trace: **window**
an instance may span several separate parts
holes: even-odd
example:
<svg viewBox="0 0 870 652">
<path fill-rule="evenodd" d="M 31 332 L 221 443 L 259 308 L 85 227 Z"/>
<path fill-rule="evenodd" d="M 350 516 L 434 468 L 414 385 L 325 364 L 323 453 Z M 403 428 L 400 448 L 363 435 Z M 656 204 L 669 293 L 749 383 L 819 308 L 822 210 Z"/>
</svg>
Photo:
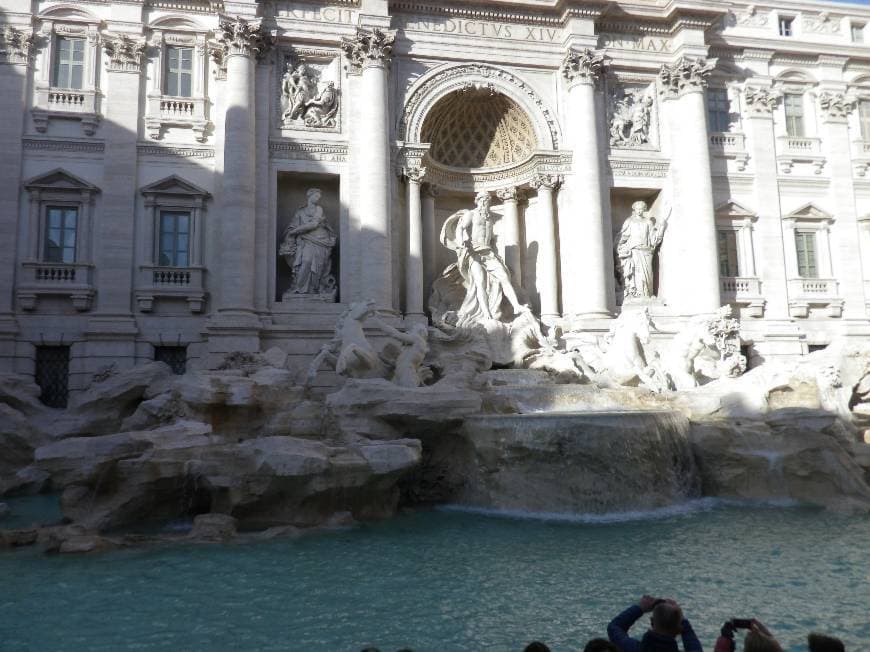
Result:
<svg viewBox="0 0 870 652">
<path fill-rule="evenodd" d="M 859 24 L 851 23 L 851 38 L 853 43 L 864 43 L 864 24 Z"/>
<path fill-rule="evenodd" d="M 41 389 L 40 401 L 49 407 L 58 408 L 66 408 L 68 398 L 68 385 L 70 350 L 70 346 L 36 346 L 35 382 Z"/>
<path fill-rule="evenodd" d="M 816 239 L 814 231 L 801 231 L 799 230 L 795 232 L 795 238 L 799 276 L 803 278 L 818 278 L 817 262 L 816 257 Z"/>
<path fill-rule="evenodd" d="M 737 247 L 737 231 L 728 229 L 721 229 L 717 231 L 719 259 L 720 276 L 725 277 L 736 277 L 740 276 L 739 269 Z"/>
<path fill-rule="evenodd" d="M 870 100 L 863 99 L 858 102 L 858 112 L 862 139 L 865 141 L 870 141 Z"/>
<path fill-rule="evenodd" d="M 83 85 L 84 56 L 85 52 L 85 39 L 72 38 L 57 36 L 57 48 L 55 60 L 54 79 L 53 85 L 58 88 L 77 89 L 82 89 Z"/>
<path fill-rule="evenodd" d="M 187 353 L 186 346 L 155 346 L 154 353 L 154 360 L 160 362 L 166 363 L 176 375 L 183 375 L 186 371 L 186 365 Z"/>
<path fill-rule="evenodd" d="M 786 128 L 788 136 L 795 137 L 800 137 L 804 136 L 804 118 L 803 95 L 790 93 L 784 95 L 784 106 L 786 121 Z"/>
<path fill-rule="evenodd" d="M 189 212 L 167 211 L 161 211 L 160 218 L 160 232 L 158 262 L 159 266 L 180 267 L 189 267 L 191 217 Z"/>
<path fill-rule="evenodd" d="M 43 259 L 47 262 L 66 263 L 74 263 L 76 259 L 76 237 L 78 217 L 78 207 L 48 206 L 46 210 L 46 222 Z"/>
<path fill-rule="evenodd" d="M 166 57 L 167 65 L 165 94 L 178 97 L 192 97 L 192 89 L 193 59 L 194 49 L 189 47 L 167 46 L 166 51 Z"/>
<path fill-rule="evenodd" d="M 728 95 L 726 89 L 719 89 L 711 88 L 707 90 L 708 122 L 710 131 L 715 132 L 725 132 L 729 130 L 730 126 L 730 105 Z"/>
<path fill-rule="evenodd" d="M 793 35 L 793 17 L 779 17 L 779 34 L 782 36 L 789 37 Z"/>
</svg>

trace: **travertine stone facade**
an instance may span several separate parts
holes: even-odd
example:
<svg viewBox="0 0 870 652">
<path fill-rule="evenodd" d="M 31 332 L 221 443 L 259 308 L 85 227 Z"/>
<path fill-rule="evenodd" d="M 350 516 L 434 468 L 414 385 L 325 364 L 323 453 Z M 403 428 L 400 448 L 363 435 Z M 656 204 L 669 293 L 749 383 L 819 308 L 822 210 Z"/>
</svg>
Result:
<svg viewBox="0 0 870 652">
<path fill-rule="evenodd" d="M 6 244 L 0 263 L 0 371 L 36 373 L 47 347 L 69 347 L 69 389 L 79 391 L 97 375 L 167 355 L 204 365 L 223 352 L 283 347 L 301 370 L 330 334 L 337 315 L 351 302 L 371 300 L 391 319 L 425 322 L 433 282 L 454 259 L 438 239 L 446 218 L 490 192 L 496 245 L 520 296 L 545 323 L 576 331 L 605 332 L 616 315 L 633 306 L 647 307 L 663 339 L 689 318 L 730 302 L 742 318 L 744 343 L 758 356 L 799 355 L 841 336 L 870 338 L 870 6 L 813 2 L 510 0 L 481 2 L 396 0 L 216 0 L 60 1 L 0 0 L 0 234 Z M 649 208 L 642 223 L 664 236 L 652 247 L 652 289 L 627 291 L 625 264 L 615 251 L 623 225 L 640 201 Z M 297 242 L 305 245 L 306 214 L 333 247 L 322 255 L 300 255 L 319 283 L 298 283 L 291 275 Z M 298 233 L 283 241 L 293 219 Z"/>
</svg>

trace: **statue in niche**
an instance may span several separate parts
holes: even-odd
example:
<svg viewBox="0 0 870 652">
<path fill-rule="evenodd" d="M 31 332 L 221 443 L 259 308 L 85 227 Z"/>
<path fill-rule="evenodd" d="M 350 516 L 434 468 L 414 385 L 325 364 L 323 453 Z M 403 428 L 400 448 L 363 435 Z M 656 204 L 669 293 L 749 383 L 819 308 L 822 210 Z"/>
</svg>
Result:
<svg viewBox="0 0 870 652">
<path fill-rule="evenodd" d="M 323 295 L 330 296 L 334 299 L 337 287 L 336 279 L 332 274 L 332 253 L 337 241 L 337 236 L 331 227 L 327 224 L 323 209 L 319 204 L 322 194 L 318 188 L 311 188 L 306 192 L 307 204 L 299 208 L 290 222 L 284 230 L 278 252 L 282 256 L 292 272 L 291 288 L 284 294 Z"/>
<path fill-rule="evenodd" d="M 658 224 L 652 217 L 645 201 L 637 201 L 632 204 L 632 213 L 622 225 L 616 247 L 616 269 L 624 289 L 624 297 L 629 298 L 648 298 L 653 296 L 654 283 L 653 262 L 655 252 L 662 242 L 670 213 Z"/>
<path fill-rule="evenodd" d="M 465 289 L 464 299 L 455 316 L 455 325 L 462 327 L 500 319 L 502 315 L 501 305 L 505 299 L 510 303 L 516 316 L 530 311 L 529 307 L 520 303 L 512 283 L 509 270 L 493 246 L 493 219 L 490 209 L 490 195 L 482 191 L 476 195 L 476 208 L 458 211 L 446 220 L 441 230 L 440 241 L 457 255 L 457 262 L 445 269 L 439 281 L 449 284 L 456 283 L 458 274 Z"/>
<path fill-rule="evenodd" d="M 285 107 L 282 118 L 285 123 L 300 123 L 310 127 L 335 127 L 338 108 L 338 92 L 333 81 L 326 82 L 324 89 L 320 90 L 316 73 L 307 64 L 303 63 L 294 68 L 289 64 L 282 80 L 282 101 Z"/>
<path fill-rule="evenodd" d="M 612 113 L 610 131 L 610 142 L 611 146 L 634 147 L 639 147 L 650 143 L 651 114 L 653 103 L 653 98 L 643 90 L 625 91 L 619 100 L 615 96 L 612 101 Z"/>
</svg>

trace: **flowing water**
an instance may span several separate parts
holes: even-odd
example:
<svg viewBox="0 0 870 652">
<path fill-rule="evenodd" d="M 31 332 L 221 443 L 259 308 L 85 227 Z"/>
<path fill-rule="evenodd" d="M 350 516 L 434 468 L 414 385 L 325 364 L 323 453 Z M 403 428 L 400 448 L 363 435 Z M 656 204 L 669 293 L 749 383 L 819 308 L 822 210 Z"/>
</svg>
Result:
<svg viewBox="0 0 870 652">
<path fill-rule="evenodd" d="M 613 517 L 533 519 L 451 511 L 406 514 L 388 522 L 292 540 L 213 546 L 162 546 L 90 556 L 44 556 L 32 549 L 0 553 L 0 651 L 232 650 L 357 651 L 369 644 L 390 652 L 404 646 L 421 651 L 519 650 L 532 638 L 547 641 L 555 651 L 581 650 L 587 638 L 604 635 L 607 620 L 646 591 L 678 598 L 709 651 L 723 620 L 733 617 L 757 617 L 767 623 L 788 650 L 805 650 L 805 633 L 814 629 L 842 636 L 851 651 L 870 650 L 870 518 L 839 516 L 803 508 L 729 506 L 703 501 L 654 513 Z"/>
</svg>

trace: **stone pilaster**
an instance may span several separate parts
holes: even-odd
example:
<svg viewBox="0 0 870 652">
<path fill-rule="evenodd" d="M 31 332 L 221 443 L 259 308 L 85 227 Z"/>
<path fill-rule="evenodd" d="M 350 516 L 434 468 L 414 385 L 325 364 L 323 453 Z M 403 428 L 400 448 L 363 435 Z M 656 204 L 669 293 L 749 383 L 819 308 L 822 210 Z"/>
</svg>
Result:
<svg viewBox="0 0 870 652">
<path fill-rule="evenodd" d="M 405 317 L 417 320 L 425 320 L 424 305 L 424 254 L 421 194 L 421 184 L 425 174 L 425 168 L 406 168 L 403 173 L 406 182 L 408 219 L 407 226 L 407 248 L 405 266 Z"/>
<path fill-rule="evenodd" d="M 379 308 L 390 310 L 393 306 L 392 260 L 391 255 L 390 165 L 388 83 L 389 70 L 395 34 L 375 27 L 370 30 L 360 28 L 354 37 L 343 39 L 342 48 L 346 57 L 348 74 L 360 74 L 357 108 L 358 114 L 357 133 L 352 134 L 352 150 L 351 163 L 356 176 L 359 200 L 355 208 L 359 215 L 360 233 L 358 240 L 358 253 L 360 257 L 361 299 L 374 301 Z"/>
<path fill-rule="evenodd" d="M 5 253 L 0 258 L 0 372 L 15 372 L 14 349 L 14 337 L 18 330 L 14 314 L 14 286 L 17 258 L 14 253 L 18 230 L 17 225 L 20 211 L 22 144 L 22 116 L 25 110 L 25 97 L 33 40 L 31 28 L 6 26 L 0 34 L 2 41 L 2 54 L 0 58 L 0 115 L 7 117 L 0 121 L 0 187 L 5 189 L 0 195 L 0 239 L 5 245 Z"/>
<path fill-rule="evenodd" d="M 541 320 L 545 323 L 552 324 L 560 317 L 559 304 L 559 283 L 557 249 L 558 243 L 556 231 L 555 198 L 555 191 L 561 185 L 563 178 L 559 175 L 541 174 L 532 179 L 531 186 L 537 190 L 539 203 L 540 235 L 541 240 L 537 264 L 537 287 L 540 299 Z"/>
<path fill-rule="evenodd" d="M 840 298 L 844 300 L 842 317 L 857 319 L 866 316 L 860 249 L 860 231 L 858 225 L 848 123 L 848 116 L 855 107 L 855 101 L 838 91 L 824 90 L 819 95 L 818 100 L 822 125 L 822 142 L 830 171 L 831 184 L 829 191 L 833 206 L 835 219 L 831 227 L 830 241 L 833 245 L 831 259 L 834 275 L 838 282 Z"/>
<path fill-rule="evenodd" d="M 256 60 L 270 49 L 272 40 L 258 22 L 237 18 L 232 20 L 222 20 L 218 37 L 222 60 L 226 64 L 224 144 L 222 191 L 223 204 L 219 227 L 221 250 L 219 268 L 220 290 L 216 312 L 209 325 L 209 347 L 211 354 L 232 351 L 258 351 L 260 322 L 255 312 L 255 245 L 256 223 L 255 140 L 256 136 L 254 107 Z"/>
<path fill-rule="evenodd" d="M 603 165 L 595 101 L 596 86 L 605 68 L 605 57 L 591 50 L 570 48 L 561 64 L 561 72 L 567 86 L 567 110 L 570 117 L 568 132 L 568 147 L 573 153 L 572 174 L 567 176 L 562 191 L 562 206 L 566 209 L 559 214 L 560 253 L 563 297 L 562 302 L 565 315 L 585 317 L 605 317 L 611 314 L 614 302 L 610 280 L 613 276 L 612 233 L 609 219 L 604 208 L 601 173 Z"/>
<path fill-rule="evenodd" d="M 673 213 L 669 227 L 670 237 L 665 236 L 664 261 L 667 271 L 664 297 L 675 314 L 686 315 L 710 313 L 720 306 L 720 286 L 718 272 L 718 257 L 704 90 L 713 65 L 702 59 L 682 57 L 674 63 L 662 66 L 659 77 L 660 87 L 670 122 L 671 144 L 671 178 Z"/>
<path fill-rule="evenodd" d="M 502 220 L 501 237 L 503 244 L 505 263 L 511 273 L 512 278 L 516 286 L 522 285 L 522 274 L 520 240 L 519 205 L 522 193 L 515 187 L 496 190 L 496 195 L 502 202 L 504 209 Z"/>
<path fill-rule="evenodd" d="M 758 216 L 753 235 L 757 240 L 753 249 L 760 254 L 755 262 L 756 270 L 762 282 L 762 293 L 765 299 L 765 317 L 773 319 L 788 319 L 788 289 L 783 244 L 783 236 L 775 136 L 773 122 L 773 113 L 782 94 L 768 87 L 751 86 L 744 89 L 744 102 L 746 109 L 744 120 L 751 149 L 749 153 L 754 166 L 755 209 Z"/>
</svg>

